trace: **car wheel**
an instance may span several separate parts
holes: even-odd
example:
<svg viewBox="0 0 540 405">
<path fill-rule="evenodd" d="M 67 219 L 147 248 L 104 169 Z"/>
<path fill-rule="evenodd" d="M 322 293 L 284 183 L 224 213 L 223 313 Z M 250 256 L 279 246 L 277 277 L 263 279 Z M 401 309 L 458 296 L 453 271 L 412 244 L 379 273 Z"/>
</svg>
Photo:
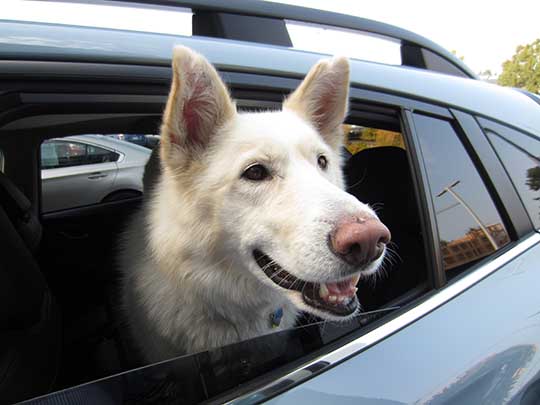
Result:
<svg viewBox="0 0 540 405">
<path fill-rule="evenodd" d="M 120 191 L 116 191 L 106 196 L 102 201 L 102 203 L 117 201 L 125 199 L 133 198 L 137 197 L 142 196 L 142 193 L 138 191 L 134 190 L 122 190 Z"/>
</svg>

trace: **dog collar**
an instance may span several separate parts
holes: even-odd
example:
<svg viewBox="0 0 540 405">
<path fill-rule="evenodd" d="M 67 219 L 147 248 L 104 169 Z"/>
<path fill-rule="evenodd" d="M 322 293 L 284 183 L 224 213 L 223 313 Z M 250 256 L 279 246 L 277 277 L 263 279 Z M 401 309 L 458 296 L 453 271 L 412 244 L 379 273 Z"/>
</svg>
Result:
<svg viewBox="0 0 540 405">
<path fill-rule="evenodd" d="M 276 328 L 279 327 L 280 324 L 283 316 L 283 308 L 280 307 L 270 314 L 270 324 L 272 328 Z"/>
</svg>

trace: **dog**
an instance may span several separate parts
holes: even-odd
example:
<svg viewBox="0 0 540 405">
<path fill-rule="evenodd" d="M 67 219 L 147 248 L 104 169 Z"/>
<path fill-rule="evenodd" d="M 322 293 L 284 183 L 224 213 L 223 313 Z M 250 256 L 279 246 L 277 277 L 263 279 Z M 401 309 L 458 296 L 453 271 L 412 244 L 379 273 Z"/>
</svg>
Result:
<svg viewBox="0 0 540 405">
<path fill-rule="evenodd" d="M 355 286 L 360 278 L 376 273 L 383 260 L 391 235 L 371 208 L 346 192 L 341 168 L 342 124 L 348 112 L 349 65 L 345 57 L 323 60 L 313 67 L 296 90 L 286 98 L 280 111 L 239 113 L 216 69 L 202 56 L 186 47 L 176 47 L 173 53 L 173 75 L 171 89 L 163 115 L 160 146 L 155 150 L 145 169 L 143 206 L 126 230 L 120 261 L 123 276 L 122 303 L 130 334 L 146 362 L 156 362 L 188 353 L 198 352 L 293 327 L 299 314 L 305 312 L 327 320 L 342 321 L 352 318 L 360 309 Z"/>
</svg>

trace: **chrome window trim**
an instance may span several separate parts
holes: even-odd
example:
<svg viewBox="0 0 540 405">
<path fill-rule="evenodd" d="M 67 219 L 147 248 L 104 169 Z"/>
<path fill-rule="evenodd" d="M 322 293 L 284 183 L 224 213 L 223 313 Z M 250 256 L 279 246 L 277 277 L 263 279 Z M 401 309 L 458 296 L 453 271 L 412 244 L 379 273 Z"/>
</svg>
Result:
<svg viewBox="0 0 540 405">
<path fill-rule="evenodd" d="M 540 242 L 540 234 L 534 233 L 516 243 L 516 245 L 506 252 L 444 288 L 437 293 L 403 314 L 393 319 L 376 329 L 333 351 L 307 363 L 282 377 L 255 390 L 227 402 L 229 404 L 251 404 L 266 400 L 289 389 L 294 385 L 310 378 L 316 373 L 327 370 L 342 361 L 373 345 L 418 320 L 445 303 L 459 295 L 477 283 Z"/>
</svg>

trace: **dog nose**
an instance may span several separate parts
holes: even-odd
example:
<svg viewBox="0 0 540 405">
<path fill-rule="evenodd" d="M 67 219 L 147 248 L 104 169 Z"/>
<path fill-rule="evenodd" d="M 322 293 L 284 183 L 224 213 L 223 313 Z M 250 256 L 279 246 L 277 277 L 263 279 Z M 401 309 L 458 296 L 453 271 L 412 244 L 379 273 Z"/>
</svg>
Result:
<svg viewBox="0 0 540 405">
<path fill-rule="evenodd" d="M 386 244 L 391 240 L 391 234 L 387 227 L 380 221 L 376 218 L 360 219 L 353 217 L 341 222 L 330 236 L 331 246 L 334 253 L 352 265 L 361 266 L 366 264 L 379 258 L 383 252 Z"/>
</svg>

